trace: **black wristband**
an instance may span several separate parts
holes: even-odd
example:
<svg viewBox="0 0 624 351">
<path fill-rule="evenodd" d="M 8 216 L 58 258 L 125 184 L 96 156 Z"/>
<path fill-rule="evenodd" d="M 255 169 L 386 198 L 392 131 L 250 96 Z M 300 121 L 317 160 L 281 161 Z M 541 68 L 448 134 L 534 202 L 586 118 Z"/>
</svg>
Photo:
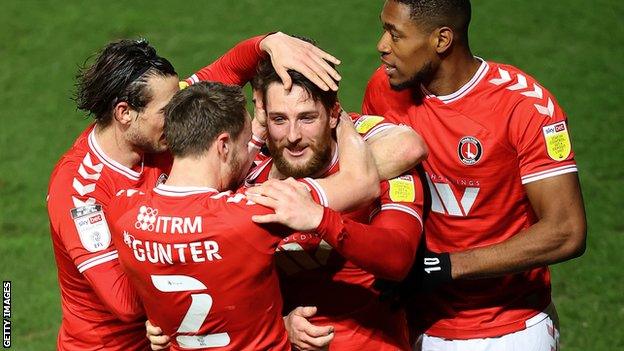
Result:
<svg viewBox="0 0 624 351">
<path fill-rule="evenodd" d="M 448 253 L 437 253 L 426 251 L 422 258 L 421 264 L 422 284 L 422 289 L 426 291 L 433 291 L 438 285 L 452 281 L 450 254 Z"/>
</svg>

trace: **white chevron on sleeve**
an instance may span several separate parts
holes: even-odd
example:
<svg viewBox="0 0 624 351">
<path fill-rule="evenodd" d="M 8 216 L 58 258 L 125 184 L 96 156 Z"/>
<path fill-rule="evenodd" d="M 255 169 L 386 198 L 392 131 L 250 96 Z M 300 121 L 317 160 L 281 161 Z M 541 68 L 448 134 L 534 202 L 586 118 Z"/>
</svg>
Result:
<svg viewBox="0 0 624 351">
<path fill-rule="evenodd" d="M 95 165 L 92 161 L 88 152 L 85 156 L 85 157 L 83 160 L 83 164 L 87 166 L 89 168 L 97 172 L 97 173 L 101 173 L 104 166 L 102 163 Z"/>
<path fill-rule="evenodd" d="M 504 83 L 510 82 L 512 80 L 510 75 L 508 71 L 504 70 L 501 68 L 498 69 L 501 78 L 499 78 L 491 79 L 489 82 L 496 85 L 500 85 Z"/>
<path fill-rule="evenodd" d="M 77 208 L 89 205 L 92 205 L 96 202 L 94 198 L 90 197 L 89 197 L 84 201 L 81 200 L 73 196 L 72 195 L 72 200 L 74 204 L 75 207 Z"/>
<path fill-rule="evenodd" d="M 526 78 L 524 75 L 520 74 L 517 75 L 518 80 L 519 81 L 515 84 L 511 86 L 507 87 L 507 89 L 512 91 L 524 89 L 528 87 Z"/>
<path fill-rule="evenodd" d="M 534 104 L 539 113 L 546 115 L 550 117 L 553 117 L 554 111 L 554 105 L 551 99 L 549 97 L 548 99 L 547 106 L 537 105 L 539 104 Z"/>
<path fill-rule="evenodd" d="M 85 196 L 85 195 L 94 191 L 96 187 L 95 183 L 84 185 L 79 181 L 75 178 L 73 178 L 73 187 L 81 196 Z"/>
<path fill-rule="evenodd" d="M 542 90 L 538 85 L 534 83 L 533 85 L 534 89 L 533 91 L 526 91 L 521 93 L 522 95 L 535 98 L 542 99 L 543 95 L 543 91 Z"/>
<path fill-rule="evenodd" d="M 91 174 L 87 173 L 87 172 L 83 164 L 80 164 L 78 171 L 78 172 L 84 179 L 93 180 L 97 180 L 100 178 L 101 174 L 102 173 L 97 173 Z"/>
</svg>

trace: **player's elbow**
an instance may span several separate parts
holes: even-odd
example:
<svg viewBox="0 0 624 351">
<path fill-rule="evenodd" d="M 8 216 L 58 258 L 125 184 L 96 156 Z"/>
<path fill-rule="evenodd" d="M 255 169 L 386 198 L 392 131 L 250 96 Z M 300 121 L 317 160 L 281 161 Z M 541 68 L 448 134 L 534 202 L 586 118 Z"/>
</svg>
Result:
<svg viewBox="0 0 624 351">
<path fill-rule="evenodd" d="M 408 147 L 403 150 L 402 158 L 411 164 L 410 169 L 417 165 L 426 159 L 428 156 L 429 151 L 427 145 L 422 137 L 412 129 L 408 128 L 409 129 L 406 133 L 405 140 Z"/>
<path fill-rule="evenodd" d="M 110 308 L 112 314 L 116 317 L 121 321 L 125 323 L 131 323 L 144 320 L 146 319 L 144 311 L 140 306 L 130 306 L 120 307 L 118 306 Z"/>
<path fill-rule="evenodd" d="M 563 228 L 565 240 L 562 246 L 563 256 L 563 260 L 573 259 L 583 255 L 586 249 L 586 235 L 587 229 L 585 219 L 581 220 L 572 220 Z"/>
</svg>

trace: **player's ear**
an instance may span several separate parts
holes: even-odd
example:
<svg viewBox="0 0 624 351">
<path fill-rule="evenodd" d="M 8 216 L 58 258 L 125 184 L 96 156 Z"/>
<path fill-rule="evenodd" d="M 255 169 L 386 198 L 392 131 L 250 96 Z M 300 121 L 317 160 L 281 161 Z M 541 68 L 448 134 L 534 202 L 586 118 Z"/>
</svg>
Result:
<svg viewBox="0 0 624 351">
<path fill-rule="evenodd" d="M 340 102 L 336 102 L 332 109 L 330 110 L 329 123 L 331 129 L 336 128 L 340 115 L 342 109 L 339 103 Z"/>
<path fill-rule="evenodd" d="M 127 102 L 123 101 L 116 104 L 113 108 L 113 118 L 123 125 L 128 125 L 132 122 L 133 118 L 136 114 L 136 111 L 133 110 Z"/>
<path fill-rule="evenodd" d="M 221 161 L 226 162 L 231 151 L 232 146 L 231 144 L 232 140 L 229 133 L 225 132 L 218 135 L 215 141 L 216 146 L 216 150 L 218 154 Z"/>
<path fill-rule="evenodd" d="M 441 27 L 433 31 L 431 39 L 433 48 L 435 49 L 438 54 L 443 54 L 448 51 L 453 42 L 454 38 L 454 34 L 451 28 L 447 27 Z"/>
</svg>

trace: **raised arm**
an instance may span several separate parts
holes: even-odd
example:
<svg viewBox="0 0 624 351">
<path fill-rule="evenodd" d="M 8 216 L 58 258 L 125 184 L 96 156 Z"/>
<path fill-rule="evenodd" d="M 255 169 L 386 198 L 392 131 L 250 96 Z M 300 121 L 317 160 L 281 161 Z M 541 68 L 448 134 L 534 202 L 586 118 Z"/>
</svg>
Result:
<svg viewBox="0 0 624 351">
<path fill-rule="evenodd" d="M 214 62 L 198 71 L 180 85 L 191 84 L 204 80 L 215 81 L 227 84 L 243 85 L 250 81 L 255 74 L 257 65 L 266 55 L 270 56 L 273 65 L 284 81 L 285 88 L 290 89 L 291 80 L 286 72 L 290 69 L 296 70 L 302 73 L 309 79 L 324 90 L 330 89 L 337 90 L 336 81 L 341 79 L 340 75 L 324 61 L 327 60 L 336 64 L 341 63 L 336 58 L 309 43 L 279 32 L 263 36 L 259 36 L 248 39 L 238 44 Z"/>
<path fill-rule="evenodd" d="M 376 199 L 380 195 L 379 184 L 379 178 L 376 167 L 368 146 L 356 131 L 350 117 L 343 111 L 336 131 L 338 142 L 340 171 L 326 178 L 313 180 L 321 187 L 328 201 L 327 206 L 339 212 L 351 210 Z"/>
</svg>

